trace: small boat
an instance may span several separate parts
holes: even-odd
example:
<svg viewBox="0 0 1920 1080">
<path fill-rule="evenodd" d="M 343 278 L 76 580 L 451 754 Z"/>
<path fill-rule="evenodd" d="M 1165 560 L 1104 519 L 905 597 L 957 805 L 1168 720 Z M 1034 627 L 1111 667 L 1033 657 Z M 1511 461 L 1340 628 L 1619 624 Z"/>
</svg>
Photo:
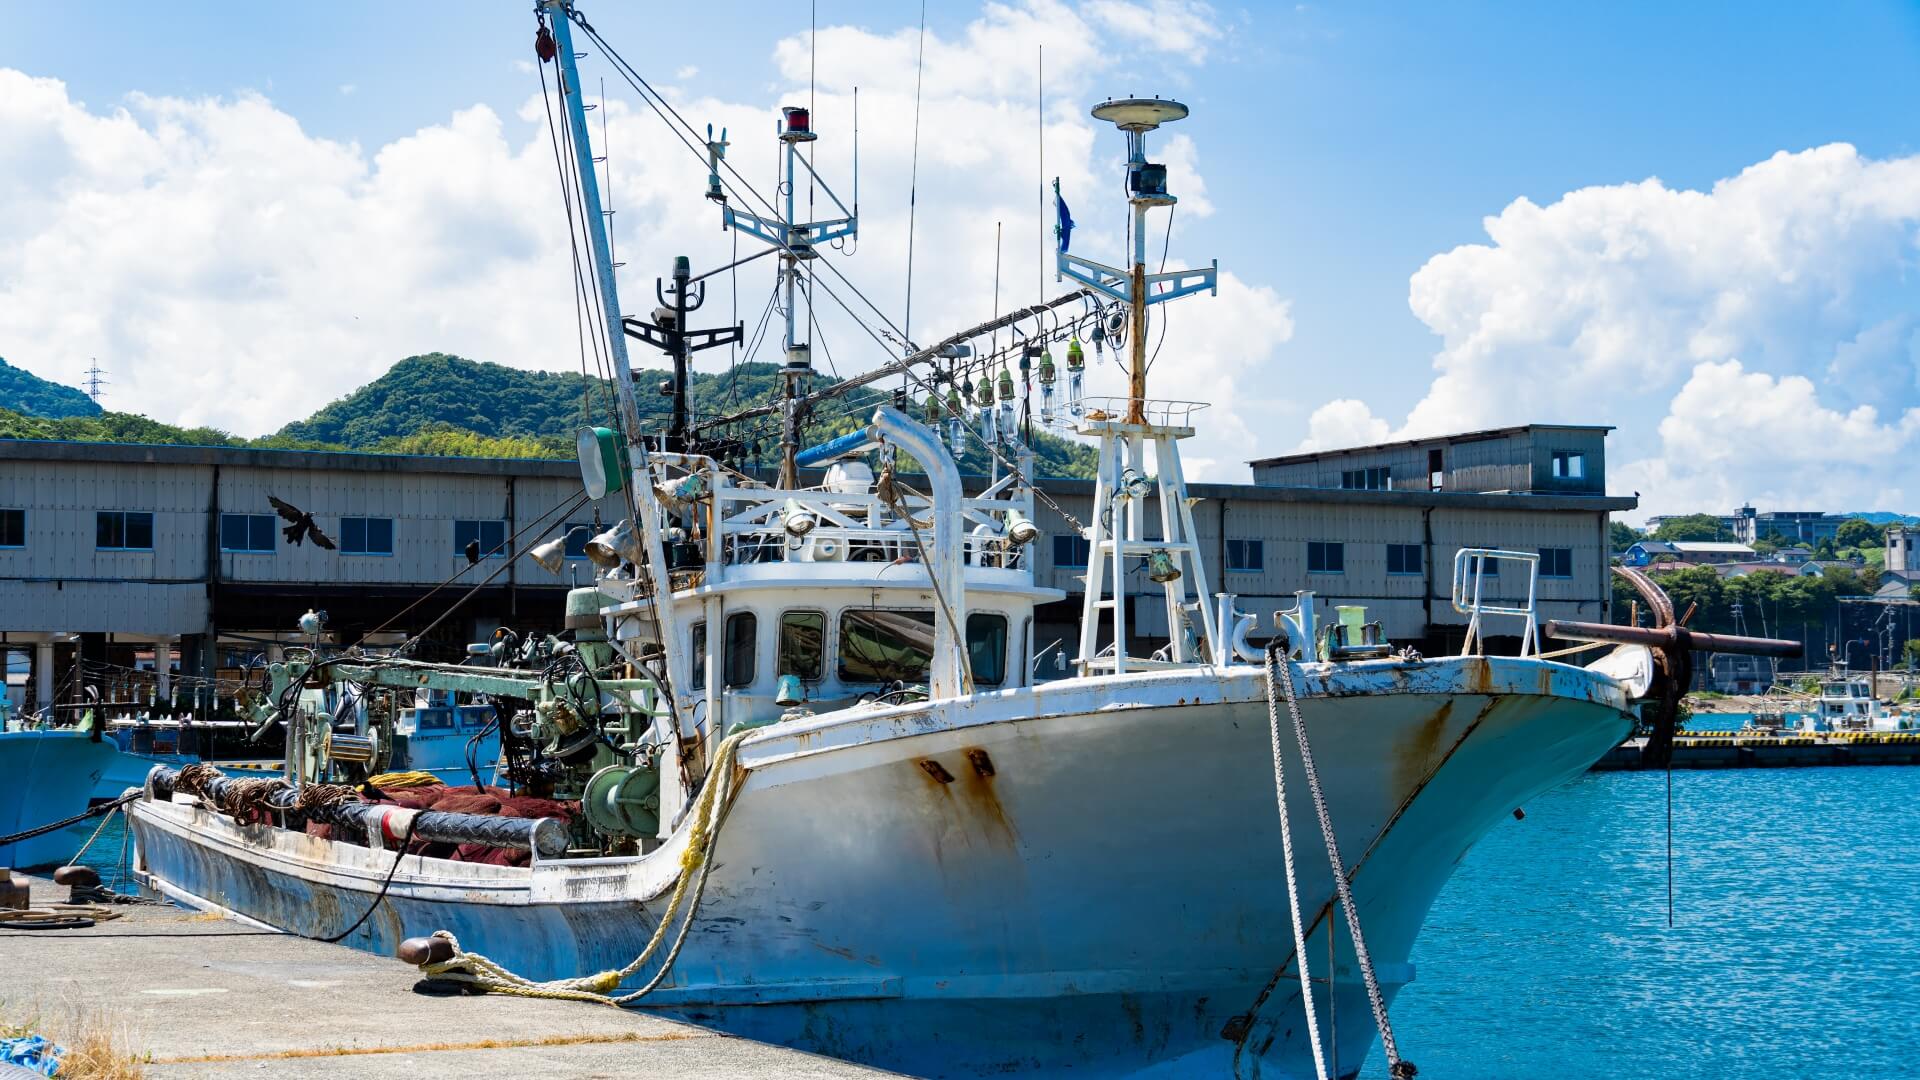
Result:
<svg viewBox="0 0 1920 1080">
<path fill-rule="evenodd" d="M 1904 711 L 1889 708 L 1874 695 L 1873 676 L 1869 673 L 1851 672 L 1845 662 L 1836 662 L 1827 675 L 1819 680 L 1817 692 L 1809 707 L 1793 716 L 1795 734 L 1877 733 L 1909 732 L 1920 729 L 1912 715 Z"/>
</svg>

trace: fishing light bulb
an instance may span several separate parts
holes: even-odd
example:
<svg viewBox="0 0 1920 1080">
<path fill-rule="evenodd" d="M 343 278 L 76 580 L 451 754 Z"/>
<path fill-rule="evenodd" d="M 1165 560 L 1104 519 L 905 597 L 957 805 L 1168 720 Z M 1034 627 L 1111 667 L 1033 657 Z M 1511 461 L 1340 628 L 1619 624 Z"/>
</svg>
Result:
<svg viewBox="0 0 1920 1080">
<path fill-rule="evenodd" d="M 956 460 L 964 455 L 966 448 L 966 433 L 964 421 L 964 407 L 958 389 L 950 388 L 947 397 L 948 439 L 952 453 Z"/>
<path fill-rule="evenodd" d="M 1017 416 L 1015 406 L 1015 386 L 1011 373 L 1004 365 L 998 377 L 999 414 L 998 427 L 1000 439 L 1011 443 L 1017 439 Z"/>
<path fill-rule="evenodd" d="M 941 419 L 941 405 L 938 393 L 930 390 L 925 400 L 924 407 L 924 417 L 926 424 L 937 429 Z"/>
<path fill-rule="evenodd" d="M 1040 360 L 1038 378 L 1041 385 L 1042 403 L 1041 413 L 1044 423 L 1052 423 L 1054 408 L 1056 372 L 1050 351 L 1043 350 Z"/>
</svg>

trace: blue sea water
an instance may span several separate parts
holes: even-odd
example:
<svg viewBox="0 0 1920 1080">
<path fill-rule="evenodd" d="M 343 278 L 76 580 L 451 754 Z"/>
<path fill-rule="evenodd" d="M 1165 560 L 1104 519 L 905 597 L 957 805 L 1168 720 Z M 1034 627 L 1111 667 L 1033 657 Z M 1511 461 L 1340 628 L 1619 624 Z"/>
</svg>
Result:
<svg viewBox="0 0 1920 1080">
<path fill-rule="evenodd" d="M 1505 821 L 1467 855 L 1437 901 L 1413 955 L 1418 975 L 1393 1004 L 1396 1041 L 1424 1077 L 1494 1080 L 1660 1077 L 1664 1080 L 1782 1080 L 1913 1076 L 1920 1047 L 1920 767 L 1876 767 L 1674 773 L 1674 928 L 1666 926 L 1666 776 L 1658 773 L 1590 773 L 1524 807 L 1526 819 Z M 1376 1044 L 1362 1077 L 1387 1076 Z"/>
<path fill-rule="evenodd" d="M 1524 820 L 1506 820 L 1468 854 L 1436 902 L 1413 956 L 1419 976 L 1395 1001 L 1392 1015 L 1401 1052 L 1438 1080 L 1638 1080 L 1784 1080 L 1913 1076 L 1920 1045 L 1920 766 L 1674 773 L 1675 927 L 1666 927 L 1665 774 L 1599 773 L 1584 776 L 1526 806 Z M 86 857 L 108 883 L 127 888 L 121 820 L 115 818 Z M 1377 1043 L 1361 1076 L 1385 1080 Z"/>
</svg>

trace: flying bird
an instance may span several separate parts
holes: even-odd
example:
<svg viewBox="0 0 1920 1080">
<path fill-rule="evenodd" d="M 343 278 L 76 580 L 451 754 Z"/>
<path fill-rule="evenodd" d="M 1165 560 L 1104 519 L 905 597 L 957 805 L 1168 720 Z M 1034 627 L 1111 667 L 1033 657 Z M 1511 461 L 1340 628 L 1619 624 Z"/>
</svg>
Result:
<svg viewBox="0 0 1920 1080">
<path fill-rule="evenodd" d="M 270 495 L 269 501 L 280 517 L 290 523 L 281 530 L 288 542 L 299 547 L 305 539 L 311 538 L 315 546 L 327 550 L 334 550 L 336 545 L 316 524 L 312 515 L 284 501 Z"/>
<path fill-rule="evenodd" d="M 467 560 L 470 565 L 477 564 L 480 560 L 480 543 L 478 539 L 472 539 L 464 546 L 464 553 Z"/>
</svg>

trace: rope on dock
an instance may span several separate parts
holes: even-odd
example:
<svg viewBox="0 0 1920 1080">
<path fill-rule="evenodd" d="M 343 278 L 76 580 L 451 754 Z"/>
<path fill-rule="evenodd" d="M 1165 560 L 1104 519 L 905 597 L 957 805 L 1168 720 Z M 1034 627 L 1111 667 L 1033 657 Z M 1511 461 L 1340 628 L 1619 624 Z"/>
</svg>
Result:
<svg viewBox="0 0 1920 1080">
<path fill-rule="evenodd" d="M 1417 1066 L 1399 1056 L 1384 1000 L 1365 940 L 1334 830 L 1318 778 L 1305 725 L 1298 703 L 1290 662 L 1278 664 L 1281 687 L 1298 743 L 1303 768 L 1330 862 L 1333 880 L 1342 906 L 1377 1028 L 1392 1080 L 1406 1080 L 1417 1074 Z M 1270 709 L 1274 690 L 1272 655 L 1269 651 L 1268 690 Z M 1332 971 L 1328 981 L 1330 1009 L 1333 995 Z M 1311 1016 L 1311 998 L 1306 1005 Z M 1276 772 L 1280 766 L 1276 754 Z"/>
<path fill-rule="evenodd" d="M 486 956 L 464 950 L 450 931 L 438 930 L 432 936 L 452 944 L 452 958 L 419 965 L 426 974 L 514 996 L 595 1002 L 618 1007 L 628 1005 L 653 991 L 671 971 L 693 923 L 704 891 L 721 825 L 732 803 L 736 748 L 751 731 L 729 735 L 716 750 L 707 783 L 697 803 L 686 850 L 682 855 L 680 878 L 654 932 L 640 954 L 622 968 L 603 971 L 593 975 L 539 982 L 517 975 Z M 688 907 L 660 968 L 643 987 L 623 995 L 612 994 L 622 982 L 645 966 L 664 941 L 683 903 Z"/>
</svg>

